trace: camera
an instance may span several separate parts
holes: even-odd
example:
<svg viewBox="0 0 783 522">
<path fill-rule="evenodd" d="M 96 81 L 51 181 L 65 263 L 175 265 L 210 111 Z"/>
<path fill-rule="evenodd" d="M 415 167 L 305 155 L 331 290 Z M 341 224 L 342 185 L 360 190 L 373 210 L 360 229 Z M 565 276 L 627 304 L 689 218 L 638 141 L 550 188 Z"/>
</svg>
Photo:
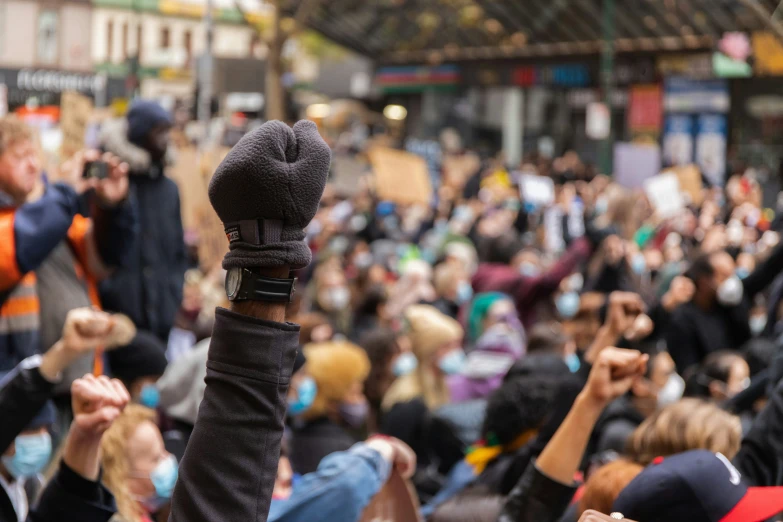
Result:
<svg viewBox="0 0 783 522">
<path fill-rule="evenodd" d="M 109 171 L 109 165 L 105 161 L 96 161 L 86 162 L 82 174 L 83 178 L 91 178 L 104 179 L 108 177 Z"/>
</svg>

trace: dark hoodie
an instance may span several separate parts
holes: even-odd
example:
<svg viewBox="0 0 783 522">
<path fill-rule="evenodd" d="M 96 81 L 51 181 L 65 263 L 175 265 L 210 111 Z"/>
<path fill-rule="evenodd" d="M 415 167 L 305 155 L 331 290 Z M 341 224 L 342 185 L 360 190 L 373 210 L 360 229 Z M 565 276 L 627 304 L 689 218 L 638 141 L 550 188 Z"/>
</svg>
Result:
<svg viewBox="0 0 783 522">
<path fill-rule="evenodd" d="M 162 161 L 153 161 L 149 152 L 131 142 L 128 137 L 147 133 L 156 126 L 167 123 L 155 109 L 139 116 L 134 113 L 134 118 L 110 121 L 105 124 L 101 134 L 102 148 L 122 158 L 130 167 L 130 189 L 138 202 L 140 229 L 140 240 L 130 255 L 125 268 L 117 271 L 101 285 L 101 296 L 104 307 L 108 310 L 124 313 L 130 317 L 140 330 L 148 330 L 166 342 L 181 303 L 186 259 L 178 189 L 176 184 L 164 175 L 164 165 Z M 132 133 L 129 129 L 129 121 L 134 124 Z"/>
</svg>

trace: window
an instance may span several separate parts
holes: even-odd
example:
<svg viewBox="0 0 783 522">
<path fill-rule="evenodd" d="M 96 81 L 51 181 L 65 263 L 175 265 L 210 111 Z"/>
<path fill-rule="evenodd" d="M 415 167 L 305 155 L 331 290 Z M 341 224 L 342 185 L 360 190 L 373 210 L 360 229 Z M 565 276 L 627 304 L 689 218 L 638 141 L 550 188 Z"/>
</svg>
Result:
<svg viewBox="0 0 783 522">
<path fill-rule="evenodd" d="M 109 20 L 107 26 L 107 33 L 106 50 L 107 62 L 113 62 L 113 30 L 114 28 L 113 21 Z"/>
<path fill-rule="evenodd" d="M 137 26 L 137 31 L 136 37 L 137 45 L 136 56 L 138 60 L 141 60 L 143 45 L 143 28 L 140 22 Z"/>
<path fill-rule="evenodd" d="M 127 23 L 122 24 L 122 40 L 121 45 L 122 45 L 121 49 L 122 53 L 121 58 L 124 62 L 128 55 L 128 38 L 129 28 Z"/>
<path fill-rule="evenodd" d="M 160 47 L 163 49 L 168 49 L 170 45 L 170 32 L 169 28 L 165 27 L 161 29 L 161 43 Z"/>
<path fill-rule="evenodd" d="M 38 19 L 37 36 L 37 60 L 42 64 L 55 64 L 58 59 L 58 12 L 54 10 L 42 10 L 39 15 Z"/>
<path fill-rule="evenodd" d="M 189 65 L 191 60 L 192 54 L 192 32 L 188 29 L 184 34 L 184 48 L 186 53 L 187 59 L 187 64 Z"/>
</svg>

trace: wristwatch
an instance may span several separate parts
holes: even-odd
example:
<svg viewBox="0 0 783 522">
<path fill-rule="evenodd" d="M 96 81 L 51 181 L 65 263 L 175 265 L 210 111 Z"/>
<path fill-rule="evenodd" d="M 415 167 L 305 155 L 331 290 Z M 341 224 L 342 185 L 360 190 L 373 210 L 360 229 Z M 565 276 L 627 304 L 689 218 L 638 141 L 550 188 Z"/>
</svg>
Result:
<svg viewBox="0 0 783 522">
<path fill-rule="evenodd" d="M 235 267 L 228 270 L 225 282 L 225 289 L 229 301 L 237 301 L 248 300 L 274 302 L 291 302 L 295 291 L 296 283 L 296 278 L 284 279 L 265 277 L 248 269 Z"/>
</svg>

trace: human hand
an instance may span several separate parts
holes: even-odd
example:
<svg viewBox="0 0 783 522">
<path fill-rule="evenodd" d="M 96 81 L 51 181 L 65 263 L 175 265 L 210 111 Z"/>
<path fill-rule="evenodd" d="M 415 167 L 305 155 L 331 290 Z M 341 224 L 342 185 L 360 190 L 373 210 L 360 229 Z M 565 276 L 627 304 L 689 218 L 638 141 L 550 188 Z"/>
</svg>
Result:
<svg viewBox="0 0 783 522">
<path fill-rule="evenodd" d="M 212 177 L 208 190 L 210 202 L 226 228 L 230 250 L 223 262 L 223 268 L 243 267 L 247 268 L 289 266 L 292 270 L 306 267 L 313 257 L 305 241 L 305 229 L 316 214 L 325 187 L 330 165 L 331 152 L 313 122 L 302 120 L 291 128 L 279 121 L 270 121 L 244 136 L 227 155 Z"/>
<path fill-rule="evenodd" d="M 632 328 L 637 317 L 643 313 L 645 309 L 644 302 L 638 294 L 630 292 L 621 292 L 617 291 L 610 294 L 607 316 L 605 326 L 615 335 L 620 335 Z"/>
<path fill-rule="evenodd" d="M 646 314 L 639 314 L 633 321 L 630 327 L 625 331 L 624 336 L 628 341 L 635 342 L 644 339 L 650 335 L 654 328 L 654 324 L 651 318 Z"/>
<path fill-rule="evenodd" d="M 408 479 L 412 477 L 416 469 L 416 456 L 414 451 L 407 445 L 398 439 L 384 436 L 385 437 L 372 437 L 367 441 L 367 445 L 379 452 L 387 461 L 391 462 L 393 466 L 400 474 L 403 479 Z"/>
<path fill-rule="evenodd" d="M 692 299 L 695 291 L 695 286 L 692 280 L 684 276 L 677 276 L 672 281 L 669 289 L 663 297 L 661 301 L 665 309 L 670 312 L 679 306 L 688 302 Z"/>
<path fill-rule="evenodd" d="M 580 517 L 578 522 L 614 522 L 618 520 L 624 520 L 628 522 L 634 522 L 629 519 L 624 518 L 621 513 L 614 513 L 611 515 L 606 515 L 593 510 L 586 510 Z"/>
<path fill-rule="evenodd" d="M 73 415 L 74 413 L 73 427 L 80 435 L 96 437 L 100 437 L 111 425 L 130 401 L 129 393 L 119 380 L 102 376 L 96 377 L 88 373 L 83 378 L 75 380 L 71 387 Z"/>
<path fill-rule="evenodd" d="M 102 204 L 110 207 L 115 206 L 123 201 L 127 198 L 129 187 L 129 178 L 128 180 L 129 167 L 127 163 L 121 161 L 119 157 L 109 153 L 104 153 L 101 160 L 107 163 L 109 168 L 107 177 L 103 179 L 93 179 L 89 180 L 95 188 L 96 195 Z"/>
<path fill-rule="evenodd" d="M 598 356 L 590 372 L 587 383 L 581 393 L 593 404 L 602 409 L 610 402 L 628 392 L 635 380 L 644 376 L 649 356 L 641 354 L 638 350 L 628 350 L 611 347 L 603 350 Z"/>
</svg>

